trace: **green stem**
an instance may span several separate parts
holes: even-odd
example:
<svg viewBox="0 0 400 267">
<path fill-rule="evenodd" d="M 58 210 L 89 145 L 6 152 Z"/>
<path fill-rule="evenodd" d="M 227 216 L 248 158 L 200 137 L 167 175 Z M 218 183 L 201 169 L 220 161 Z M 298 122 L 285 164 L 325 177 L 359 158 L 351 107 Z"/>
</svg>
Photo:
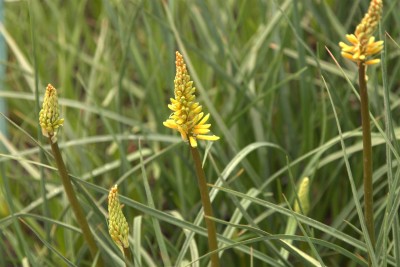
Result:
<svg viewBox="0 0 400 267">
<path fill-rule="evenodd" d="M 360 88 L 361 108 L 362 129 L 363 135 L 363 169 L 364 191 L 365 220 L 372 246 L 375 247 L 374 221 L 373 214 L 373 194 L 372 171 L 372 156 L 371 133 L 370 126 L 368 94 L 367 90 L 366 77 L 365 64 L 362 62 L 358 64 L 359 70 L 359 84 Z"/>
<path fill-rule="evenodd" d="M 214 221 L 207 217 L 213 217 L 213 214 L 209 196 L 206 180 L 199 153 L 197 149 L 189 145 L 195 164 L 198 181 L 201 198 L 202 203 L 204 211 L 205 219 L 208 235 L 208 239 L 209 251 L 215 253 L 211 254 L 211 267 L 218 267 L 220 266 L 219 262 L 218 253 L 215 252 L 218 248 L 217 241 L 215 224 Z"/>
<path fill-rule="evenodd" d="M 78 201 L 72 186 L 72 184 L 67 172 L 67 170 L 61 155 L 57 142 L 53 143 L 50 136 L 49 140 L 51 145 L 52 150 L 65 191 L 77 221 L 82 231 L 85 240 L 88 246 L 90 251 L 93 258 L 95 258 L 98 252 L 99 251 L 94 238 L 87 222 L 85 214 L 82 209 Z M 97 263 L 97 266 L 104 266 L 101 256 L 100 256 Z"/>
</svg>

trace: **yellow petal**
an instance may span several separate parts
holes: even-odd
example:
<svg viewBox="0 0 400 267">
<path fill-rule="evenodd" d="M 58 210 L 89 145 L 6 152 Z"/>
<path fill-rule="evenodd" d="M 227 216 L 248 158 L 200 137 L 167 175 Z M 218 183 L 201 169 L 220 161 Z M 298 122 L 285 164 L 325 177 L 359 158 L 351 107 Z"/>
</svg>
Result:
<svg viewBox="0 0 400 267">
<path fill-rule="evenodd" d="M 342 42 L 340 42 L 339 45 L 342 49 L 342 51 L 349 52 L 349 51 L 353 51 L 356 47 L 352 45 L 347 45 L 346 43 Z"/>
<path fill-rule="evenodd" d="M 343 48 L 343 47 L 347 47 L 348 45 L 341 41 L 340 43 L 339 41 L 339 46 Z"/>
<path fill-rule="evenodd" d="M 380 63 L 380 59 L 371 59 L 373 60 L 366 61 L 365 64 L 367 65 L 371 65 Z"/>
<path fill-rule="evenodd" d="M 193 127 L 196 129 L 207 129 L 211 127 L 211 124 L 204 124 L 202 125 L 197 125 Z"/>
<path fill-rule="evenodd" d="M 355 35 L 353 34 L 347 34 L 346 37 L 348 41 L 355 45 L 359 43 L 359 41 Z"/>
<path fill-rule="evenodd" d="M 168 104 L 168 108 L 173 111 L 177 111 L 177 110 L 176 106 L 172 104 Z"/>
<path fill-rule="evenodd" d="M 190 108 L 193 110 L 194 109 L 198 107 L 200 105 L 198 104 L 200 103 L 196 102 L 192 104 Z"/>
<path fill-rule="evenodd" d="M 374 43 L 375 39 L 375 37 L 373 36 L 371 36 L 368 41 L 368 44 L 370 44 Z"/>
<path fill-rule="evenodd" d="M 176 124 L 181 125 L 185 122 L 184 120 L 180 118 L 180 120 L 179 118 L 176 122 Z"/>
<path fill-rule="evenodd" d="M 358 49 L 354 46 L 348 46 L 346 47 L 342 47 L 342 51 L 345 52 L 353 53 Z"/>
<path fill-rule="evenodd" d="M 175 122 L 175 121 L 169 119 L 169 120 L 164 121 L 163 124 L 165 126 L 169 128 L 176 129 L 178 129 L 178 126 Z"/>
<path fill-rule="evenodd" d="M 202 112 L 198 114 L 196 118 L 195 123 L 197 123 L 202 117 L 203 119 L 204 113 L 203 112 Z"/>
<path fill-rule="evenodd" d="M 200 105 L 191 111 L 194 112 L 192 113 L 199 114 L 202 110 L 202 106 Z"/>
<path fill-rule="evenodd" d="M 199 128 L 201 129 L 193 129 L 193 133 L 196 134 L 206 134 L 210 132 L 210 130 L 208 129 L 203 129 Z"/>
<path fill-rule="evenodd" d="M 182 114 L 183 110 L 177 110 L 174 112 L 174 116 L 177 116 L 178 117 Z"/>
<path fill-rule="evenodd" d="M 183 140 L 184 141 L 186 142 L 188 140 L 186 132 L 181 129 L 178 129 L 178 130 L 180 133 Z"/>
<path fill-rule="evenodd" d="M 352 54 L 347 53 L 345 52 L 341 52 L 341 55 L 346 58 L 356 62 L 357 60 L 354 59 Z"/>
<path fill-rule="evenodd" d="M 197 147 L 197 143 L 196 138 L 195 138 L 192 136 L 190 136 L 189 139 L 190 145 L 193 147 Z"/>
<path fill-rule="evenodd" d="M 370 54 L 368 55 L 373 55 L 379 53 L 381 50 L 382 52 L 383 46 L 379 45 L 375 46 L 373 45 L 369 45 L 368 47 L 367 45 L 366 53 Z"/>
<path fill-rule="evenodd" d="M 205 116 L 204 117 L 199 123 L 196 124 L 198 125 L 202 125 L 206 123 L 209 118 L 210 114 L 208 114 Z"/>
<path fill-rule="evenodd" d="M 220 137 L 213 135 L 212 136 L 208 135 L 197 135 L 196 138 L 199 139 L 204 140 L 215 141 L 220 139 Z"/>
</svg>

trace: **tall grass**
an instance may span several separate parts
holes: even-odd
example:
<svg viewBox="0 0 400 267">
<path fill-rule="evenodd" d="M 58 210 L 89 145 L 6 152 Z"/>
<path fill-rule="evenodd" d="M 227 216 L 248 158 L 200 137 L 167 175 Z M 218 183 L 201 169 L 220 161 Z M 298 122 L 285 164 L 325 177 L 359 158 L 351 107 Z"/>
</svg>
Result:
<svg viewBox="0 0 400 267">
<path fill-rule="evenodd" d="M 181 50 L 197 90 L 197 95 L 206 112 L 210 112 L 213 132 L 222 139 L 210 145 L 200 141 L 199 147 L 212 201 L 219 242 L 221 266 L 367 266 L 367 252 L 377 266 L 396 266 L 400 265 L 399 194 L 400 158 L 398 149 L 400 50 L 398 37 L 400 32 L 399 1 L 385 1 L 379 37 L 386 42 L 381 65 L 368 68 L 372 143 L 376 248 L 366 242 L 362 228 L 365 223 L 362 213 L 362 139 L 359 114 L 360 104 L 357 92 L 357 68 L 342 58 L 337 43 L 356 26 L 368 7 L 368 1 L 186 1 L 84 1 L 65 1 L 5 1 L 5 21 L 0 30 L 8 45 L 8 62 L 2 62 L 7 69 L 0 97 L 6 100 L 9 110 L 0 117 L 8 126 L 8 135 L 0 135 L 0 266 L 91 266 L 93 261 L 62 190 L 51 149 L 38 130 L 38 108 L 47 83 L 52 83 L 58 90 L 64 125 L 58 136 L 58 142 L 72 180 L 104 259 L 109 266 L 124 266 L 123 256 L 108 235 L 106 201 L 109 187 L 117 183 L 131 231 L 130 243 L 136 266 L 163 266 L 166 261 L 175 266 L 207 266 L 210 260 L 195 172 L 187 147 L 176 134 L 161 124 L 170 113 L 167 106 L 173 89 L 175 50 Z M 307 175 L 310 179 L 310 209 L 307 215 L 295 213 L 293 208 L 299 181 Z M 295 234 L 285 235 L 286 224 L 294 219 L 297 225 Z M 287 258 L 282 256 L 282 248 L 290 252 Z"/>
</svg>

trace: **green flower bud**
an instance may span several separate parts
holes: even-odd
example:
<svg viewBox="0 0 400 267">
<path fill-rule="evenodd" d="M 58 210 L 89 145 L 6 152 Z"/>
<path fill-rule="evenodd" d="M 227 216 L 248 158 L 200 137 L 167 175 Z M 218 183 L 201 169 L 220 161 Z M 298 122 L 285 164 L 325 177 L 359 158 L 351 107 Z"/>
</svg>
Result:
<svg viewBox="0 0 400 267">
<path fill-rule="evenodd" d="M 309 211 L 310 206 L 309 201 L 309 188 L 310 186 L 309 179 L 308 177 L 304 177 L 301 182 L 297 193 L 298 197 L 299 201 L 300 199 L 301 208 L 297 200 L 295 201 L 294 210 L 295 212 L 300 213 L 301 213 L 301 210 L 302 209 L 304 215 L 306 215 Z"/>
<path fill-rule="evenodd" d="M 39 114 L 39 122 L 42 129 L 43 135 L 51 138 L 52 142 L 55 143 L 57 139 L 56 140 L 57 128 L 63 125 L 64 119 L 60 118 L 58 101 L 57 90 L 50 84 L 48 84 L 45 94 L 43 103 L 42 108 Z"/>
<path fill-rule="evenodd" d="M 108 196 L 108 202 L 109 222 L 108 227 L 109 225 L 109 233 L 114 242 L 121 248 L 128 248 L 129 246 L 128 238 L 129 234 L 129 227 L 125 217 L 122 212 L 122 207 L 119 201 L 118 196 L 118 189 L 116 184 L 111 189 Z"/>
</svg>

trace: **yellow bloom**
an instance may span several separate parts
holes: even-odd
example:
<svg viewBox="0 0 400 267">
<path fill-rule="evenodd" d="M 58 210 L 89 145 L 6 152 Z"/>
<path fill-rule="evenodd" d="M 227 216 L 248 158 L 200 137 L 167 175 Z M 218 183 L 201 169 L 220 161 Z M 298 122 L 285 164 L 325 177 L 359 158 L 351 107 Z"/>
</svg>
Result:
<svg viewBox="0 0 400 267">
<path fill-rule="evenodd" d="M 346 35 L 347 40 L 352 44 L 350 45 L 340 41 L 339 45 L 342 49 L 342 56 L 355 62 L 370 65 L 379 63 L 381 61 L 378 59 L 367 59 L 381 52 L 383 48 L 383 41 L 375 41 L 375 39 L 372 35 L 376 28 L 380 19 L 383 7 L 383 3 L 382 0 L 372 0 L 369 7 L 368 11 L 360 23 L 356 28 L 355 33 Z"/>
<path fill-rule="evenodd" d="M 342 49 L 341 55 L 346 58 L 351 60 L 355 62 L 359 62 L 361 61 L 368 65 L 377 64 L 381 60 L 377 59 L 366 60 L 367 58 L 376 54 L 383 50 L 383 41 L 375 41 L 375 37 L 371 36 L 368 41 L 366 45 L 361 45 L 360 40 L 353 34 L 349 34 L 351 35 L 346 35 L 346 37 L 352 45 L 348 45 L 343 42 L 340 42 L 339 45 Z"/>
<path fill-rule="evenodd" d="M 191 81 L 187 71 L 186 64 L 184 63 L 182 55 L 177 50 L 176 55 L 176 74 L 174 82 L 175 87 L 174 91 L 175 97 L 170 99 L 171 103 L 168 106 L 173 112 L 167 120 L 163 124 L 167 127 L 179 131 L 183 140 L 188 141 L 192 147 L 197 147 L 197 139 L 214 141 L 219 139 L 219 137 L 214 135 L 207 135 L 210 131 L 211 124 L 205 124 L 209 118 L 209 114 L 205 115 L 202 111 L 202 106 L 197 102 L 195 102 L 196 98 L 194 94 L 195 92 L 195 87 L 193 87 L 193 81 Z"/>
<path fill-rule="evenodd" d="M 114 242 L 122 249 L 122 247 L 127 248 L 129 247 L 128 237 L 129 235 L 129 227 L 125 217 L 122 212 L 122 207 L 119 201 L 118 196 L 118 188 L 115 184 L 110 190 L 108 197 L 109 227 L 109 233 Z"/>
<path fill-rule="evenodd" d="M 42 129 L 42 134 L 47 137 L 50 137 L 53 143 L 55 143 L 57 139 L 56 140 L 57 128 L 63 125 L 64 119 L 60 118 L 57 91 L 51 84 L 48 84 L 45 94 L 43 103 L 42 108 L 39 114 L 39 122 Z"/>
</svg>

